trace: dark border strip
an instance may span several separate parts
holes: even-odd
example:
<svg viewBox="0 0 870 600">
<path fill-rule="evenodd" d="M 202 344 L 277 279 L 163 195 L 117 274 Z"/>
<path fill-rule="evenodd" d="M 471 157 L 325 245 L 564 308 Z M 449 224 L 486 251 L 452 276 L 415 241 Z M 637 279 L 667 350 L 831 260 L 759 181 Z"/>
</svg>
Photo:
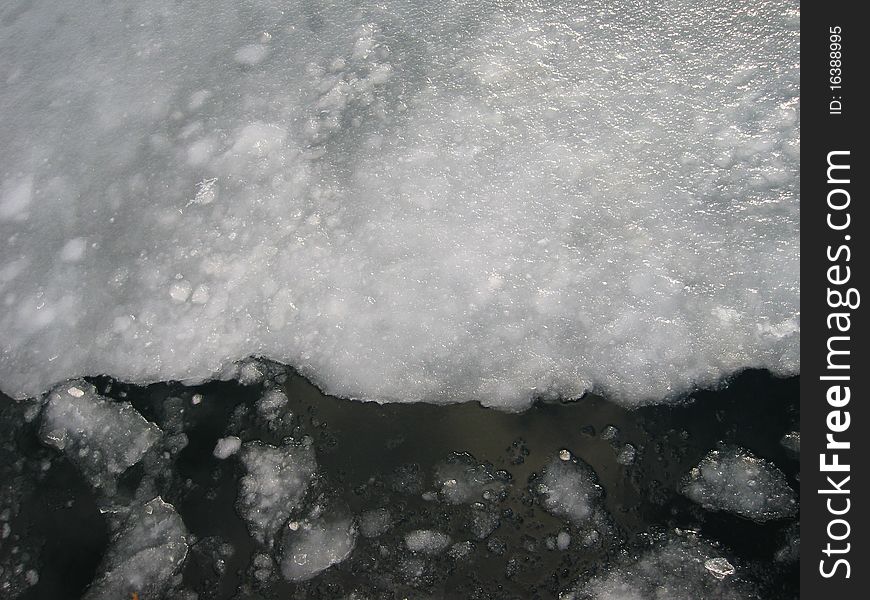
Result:
<svg viewBox="0 0 870 600">
<path fill-rule="evenodd" d="M 867 24 L 857 13 L 858 3 L 820 2 L 802 6 L 801 85 L 802 89 L 801 226 L 802 331 L 801 418 L 802 455 L 801 464 L 801 593 L 804 598 L 834 598 L 838 600 L 865 598 L 870 580 L 868 512 L 870 415 L 867 408 L 870 365 L 864 351 L 868 339 L 865 297 L 868 264 L 865 239 L 870 230 L 867 202 L 868 161 L 864 112 L 869 109 L 864 83 L 867 56 Z"/>
</svg>

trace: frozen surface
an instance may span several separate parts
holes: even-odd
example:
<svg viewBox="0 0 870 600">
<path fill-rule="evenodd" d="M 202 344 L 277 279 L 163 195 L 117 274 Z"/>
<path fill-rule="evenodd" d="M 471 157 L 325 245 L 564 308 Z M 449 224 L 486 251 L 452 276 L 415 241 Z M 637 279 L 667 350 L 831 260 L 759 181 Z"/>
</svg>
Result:
<svg viewBox="0 0 870 600">
<path fill-rule="evenodd" d="M 301 509 L 302 501 L 316 471 L 316 463 L 313 449 L 309 446 L 290 442 L 279 448 L 258 442 L 243 444 L 240 457 L 247 474 L 241 478 L 237 506 L 239 513 L 248 523 L 252 534 L 259 542 L 271 545 L 275 535 L 294 512 Z"/>
<path fill-rule="evenodd" d="M 708 509 L 730 512 L 760 522 L 789 517 L 795 514 L 798 505 L 796 493 L 789 485 L 785 476 L 775 465 L 739 447 L 726 446 L 709 453 L 687 476 L 683 486 L 684 495 Z"/>
<path fill-rule="evenodd" d="M 798 3 L 775 0 L 700 2 L 522 0 L 516 3 L 396 0 L 325 3 L 148 0 L 129 6 L 91 0 L 69 3 L 35 0 L 0 8 L 0 384 L 8 395 L 34 395 L 69 377 L 105 373 L 133 382 L 207 379 L 232 361 L 259 354 L 294 366 L 331 394 L 384 401 L 465 401 L 521 409 L 536 397 L 574 397 L 595 386 L 630 404 L 661 399 L 750 365 L 788 374 L 799 370 L 798 126 Z"/>
<path fill-rule="evenodd" d="M 39 433 L 42 442 L 63 452 L 70 461 L 75 464 L 92 485 L 109 494 L 114 492 L 116 478 L 127 469 L 137 463 L 161 437 L 160 429 L 140 415 L 129 403 L 112 401 L 100 395 L 92 385 L 84 381 L 77 380 L 68 382 L 55 388 L 50 394 L 43 410 Z"/>
<path fill-rule="evenodd" d="M 733 565 L 721 554 L 721 550 L 702 540 L 674 538 L 660 543 L 631 559 L 612 565 L 606 572 L 580 584 L 576 589 L 559 595 L 560 600 L 744 600 L 758 598 L 751 584 L 740 580 Z"/>
<path fill-rule="evenodd" d="M 345 518 L 331 519 L 319 519 L 300 523 L 296 529 L 288 528 L 283 541 L 284 549 L 280 566 L 281 572 L 285 579 L 292 581 L 304 581 L 310 579 L 324 570 L 345 560 L 353 551 L 356 541 L 356 532 L 351 519 Z"/>
<path fill-rule="evenodd" d="M 158 497 L 133 511 L 125 523 L 115 535 L 99 569 L 99 574 L 84 596 L 84 600 L 113 600 L 130 598 L 137 594 L 142 598 L 163 598 L 173 583 L 173 578 L 180 569 L 188 551 L 184 523 L 173 507 Z"/>
</svg>

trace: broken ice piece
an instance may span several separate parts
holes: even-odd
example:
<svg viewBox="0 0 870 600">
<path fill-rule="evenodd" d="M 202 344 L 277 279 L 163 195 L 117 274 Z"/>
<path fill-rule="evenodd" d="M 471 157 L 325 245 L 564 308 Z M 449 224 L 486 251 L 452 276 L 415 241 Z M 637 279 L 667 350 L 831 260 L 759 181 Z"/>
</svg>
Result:
<svg viewBox="0 0 870 600">
<path fill-rule="evenodd" d="M 116 402 L 101 396 L 94 386 L 80 380 L 61 385 L 51 392 L 42 414 L 39 436 L 42 442 L 63 452 L 66 456 L 82 473 L 94 487 L 102 489 L 106 494 L 114 494 L 116 477 L 138 462 L 158 440 L 162 433 L 156 425 L 148 421 L 127 402 Z"/>
<path fill-rule="evenodd" d="M 797 511 L 797 498 L 781 470 L 771 463 L 755 456 L 743 448 L 724 445 L 721 449 L 711 450 L 684 480 L 682 492 L 685 496 L 709 510 L 725 511 L 760 522 L 792 516 Z"/>
<path fill-rule="evenodd" d="M 270 544 L 276 533 L 295 511 L 301 508 L 301 503 L 316 469 L 316 463 L 314 453 L 310 446 L 291 442 L 279 447 L 256 442 L 244 444 L 241 451 L 241 460 L 247 472 L 241 479 L 237 508 L 240 515 L 247 521 L 252 535 L 260 542 Z"/>
<path fill-rule="evenodd" d="M 705 561 L 704 566 L 715 577 L 720 580 L 735 573 L 735 567 L 725 558 L 718 557 L 716 558 L 712 558 Z"/>
<path fill-rule="evenodd" d="M 285 579 L 296 582 L 309 580 L 330 567 L 344 561 L 353 551 L 356 541 L 356 531 L 350 518 L 340 518 L 332 520 L 319 519 L 300 523 L 296 529 L 287 528 L 283 540 L 283 553 L 280 565 L 281 572 Z"/>
<path fill-rule="evenodd" d="M 172 505 L 157 497 L 132 512 L 114 537 L 99 569 L 100 575 L 94 580 L 84 596 L 84 600 L 113 600 L 138 596 L 142 598 L 164 598 L 172 585 L 173 576 L 180 570 L 188 551 L 185 525 Z"/>
</svg>

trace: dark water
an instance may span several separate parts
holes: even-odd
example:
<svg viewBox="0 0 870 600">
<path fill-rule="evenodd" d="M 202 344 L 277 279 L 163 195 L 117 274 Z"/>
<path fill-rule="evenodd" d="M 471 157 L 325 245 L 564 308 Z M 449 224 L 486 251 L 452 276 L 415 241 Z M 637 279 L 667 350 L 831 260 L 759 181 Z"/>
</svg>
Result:
<svg viewBox="0 0 870 600">
<path fill-rule="evenodd" d="M 473 405 L 380 405 L 348 401 L 326 396 L 303 378 L 287 370 L 283 387 L 290 401 L 281 425 L 270 429 L 253 411 L 253 403 L 262 395 L 263 384 L 243 386 L 235 382 L 214 382 L 192 388 L 171 382 L 137 388 L 102 378 L 91 381 L 110 398 L 130 400 L 137 409 L 167 431 L 182 428 L 190 441 L 153 485 L 180 513 L 194 541 L 179 586 L 168 597 L 183 597 L 181 590 L 196 591 L 202 599 L 283 598 L 341 598 L 357 589 L 370 598 L 554 598 L 581 575 L 594 572 L 643 541 L 647 531 L 696 530 L 737 557 L 738 575 L 757 582 L 765 600 L 798 598 L 798 566 L 772 560 L 791 522 L 775 521 L 761 525 L 733 515 L 706 512 L 678 494 L 681 478 L 720 442 L 740 445 L 780 466 L 797 491 L 798 460 L 778 443 L 784 434 L 798 428 L 798 378 L 778 379 L 763 371 L 745 371 L 715 391 L 697 391 L 683 405 L 646 407 L 631 412 L 594 395 L 572 404 L 541 404 L 522 414 L 507 414 Z M 235 458 L 220 462 L 211 455 L 217 438 L 230 434 L 277 444 L 286 436 L 313 438 L 320 479 L 308 496 L 355 514 L 386 506 L 399 522 L 375 541 L 360 537 L 351 558 L 304 584 L 293 585 L 276 575 L 261 584 L 252 576 L 251 559 L 258 549 L 234 508 L 241 468 Z M 9 597 L 57 599 L 79 597 L 93 576 L 109 538 L 109 525 L 88 485 L 62 455 L 40 445 L 36 437 L 37 421 L 25 423 L 26 406 L 0 397 L 0 482 L 5 506 L 21 506 L 10 518 L 13 534 L 0 545 L 0 569 L 14 569 L 23 552 L 40 576 L 37 584 Z M 573 543 L 566 551 L 548 549 L 547 539 L 572 527 L 541 509 L 530 486 L 545 464 L 563 448 L 592 465 L 606 493 L 605 504 L 615 523 L 612 537 L 598 549 L 586 550 Z M 426 500 L 435 466 L 456 453 L 466 453 L 510 477 L 509 494 L 497 505 L 498 529 L 481 541 L 468 529 L 474 508 Z M 474 549 L 466 558 L 428 557 L 409 564 L 409 552 L 401 549 L 404 532 L 417 528 L 439 529 L 456 541 L 473 539 Z M 138 465 L 123 475 L 119 495 L 132 494 L 144 476 Z M 638 449 L 635 463 L 624 467 L 615 460 L 626 442 Z M 612 439 L 602 439 L 608 425 L 619 430 Z M 191 404 L 193 394 L 203 395 L 201 404 Z"/>
</svg>

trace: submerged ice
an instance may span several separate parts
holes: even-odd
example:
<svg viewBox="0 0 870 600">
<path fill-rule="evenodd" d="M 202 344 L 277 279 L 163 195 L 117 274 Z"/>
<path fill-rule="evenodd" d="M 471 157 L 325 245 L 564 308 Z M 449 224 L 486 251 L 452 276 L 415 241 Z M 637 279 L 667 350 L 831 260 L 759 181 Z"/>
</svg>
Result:
<svg viewBox="0 0 870 600">
<path fill-rule="evenodd" d="M 41 442 L 63 452 L 93 486 L 110 495 L 114 493 L 116 478 L 126 470 L 140 461 L 163 434 L 155 424 L 148 421 L 127 402 L 117 402 L 101 396 L 93 385 L 81 380 L 76 380 L 57 387 L 50 393 L 42 412 L 39 434 Z"/>
<path fill-rule="evenodd" d="M 331 394 L 382 401 L 476 401 L 519 410 L 538 397 L 575 397 L 595 387 L 630 405 L 666 397 L 748 366 L 789 374 L 799 370 L 798 135 L 798 4 L 789 2 L 585 2 L 408 2 L 310 3 L 148 0 L 128 6 L 38 1 L 2 10 L 0 82 L 0 389 L 16 397 L 38 394 L 67 378 L 105 373 L 133 382 L 207 379 L 233 361 L 255 354 L 291 364 Z"/>
<path fill-rule="evenodd" d="M 655 540 L 650 548 L 633 557 L 625 557 L 620 564 L 611 565 L 605 572 L 580 583 L 575 589 L 564 592 L 559 596 L 560 600 L 656 600 L 660 599 L 677 600 L 747 600 L 760 597 L 752 584 L 736 576 L 735 567 L 721 554 L 722 550 L 702 539 L 673 537 L 665 540 Z"/>
<path fill-rule="evenodd" d="M 730 512 L 760 522 L 790 517 L 797 511 L 798 503 L 797 495 L 789 485 L 784 473 L 770 462 L 755 456 L 743 448 L 731 446 L 726 446 L 709 452 L 697 466 L 685 477 L 682 493 L 693 501 L 709 509 Z"/>
</svg>

